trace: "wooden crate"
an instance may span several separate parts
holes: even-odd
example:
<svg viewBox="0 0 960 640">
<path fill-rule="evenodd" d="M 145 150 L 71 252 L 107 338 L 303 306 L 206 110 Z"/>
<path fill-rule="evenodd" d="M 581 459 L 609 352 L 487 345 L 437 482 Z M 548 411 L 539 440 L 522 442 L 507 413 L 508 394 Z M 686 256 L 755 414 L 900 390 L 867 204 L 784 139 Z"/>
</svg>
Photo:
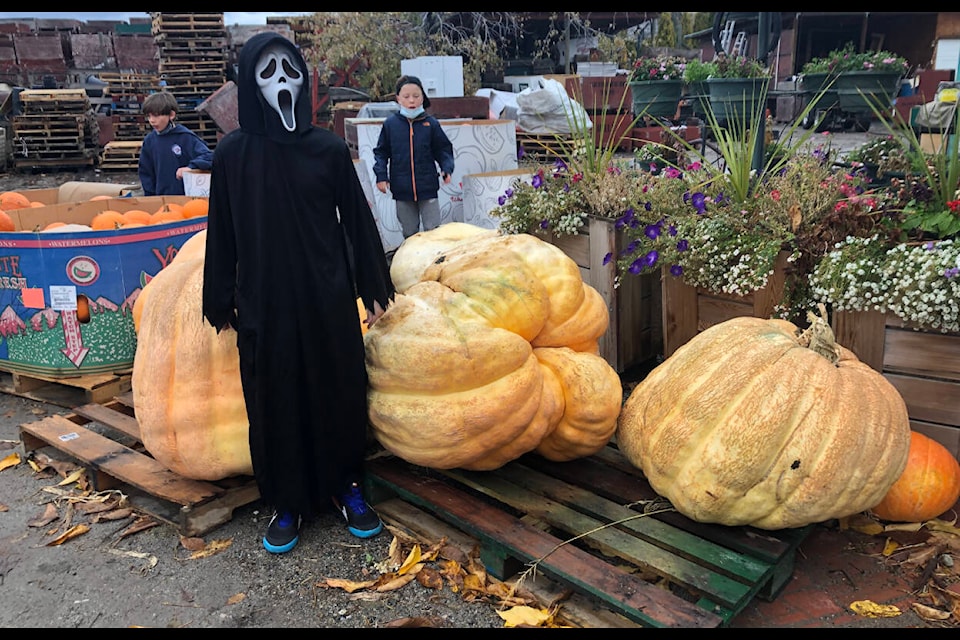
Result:
<svg viewBox="0 0 960 640">
<path fill-rule="evenodd" d="M 237 477 L 215 482 L 202 481 L 185 478 L 167 469 L 146 452 L 140 440 L 140 428 L 134 416 L 131 394 L 127 392 L 108 404 L 89 404 L 75 407 L 72 414 L 50 416 L 37 422 L 20 425 L 20 436 L 25 453 L 51 446 L 75 459 L 91 471 L 91 481 L 96 491 L 119 487 L 129 495 L 132 507 L 173 526 L 184 536 L 201 536 L 230 520 L 235 509 L 259 498 L 259 491 L 253 477 Z"/>
<path fill-rule="evenodd" d="M 663 350 L 661 323 L 661 295 L 659 274 L 627 275 L 617 284 L 615 263 L 603 264 L 607 255 L 619 256 L 627 242 L 623 233 L 615 229 L 614 220 L 590 217 L 586 228 L 575 236 L 540 233 L 540 237 L 563 250 L 579 266 L 583 280 L 597 290 L 605 302 L 610 316 L 608 331 L 599 340 L 600 354 L 618 373 L 652 362 Z"/>
<path fill-rule="evenodd" d="M 853 351 L 859 359 L 884 375 L 897 389 L 906 403 L 912 429 L 939 441 L 960 460 L 960 360 L 960 333 L 954 332 L 945 333 L 906 323 L 893 314 L 876 312 L 835 312 L 832 318 L 832 325 L 838 342 Z"/>
<path fill-rule="evenodd" d="M 375 506 L 396 495 L 481 541 L 480 556 L 490 574 L 504 581 L 534 561 L 538 561 L 537 571 L 596 601 L 604 607 L 645 627 L 718 627 L 726 625 L 756 597 L 773 600 L 791 578 L 797 548 L 813 526 L 775 532 L 697 523 L 669 508 L 641 515 L 644 506 L 658 499 L 644 478 L 611 444 L 592 457 L 557 464 L 531 453 L 494 471 L 436 470 L 414 467 L 395 457 L 376 457 L 368 461 L 367 471 L 371 500 Z"/>
</svg>

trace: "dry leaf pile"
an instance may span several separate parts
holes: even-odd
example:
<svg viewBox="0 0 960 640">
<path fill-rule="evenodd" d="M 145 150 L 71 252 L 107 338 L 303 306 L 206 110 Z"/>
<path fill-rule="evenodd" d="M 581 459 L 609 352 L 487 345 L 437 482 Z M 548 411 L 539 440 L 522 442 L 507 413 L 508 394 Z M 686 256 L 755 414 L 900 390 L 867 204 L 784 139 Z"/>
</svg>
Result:
<svg viewBox="0 0 960 640">
<path fill-rule="evenodd" d="M 849 529 L 884 540 L 881 555 L 884 563 L 915 575 L 912 592 L 918 600 L 912 604 L 913 611 L 925 621 L 949 627 L 960 626 L 960 529 L 955 518 L 951 521 L 935 519 L 916 523 L 884 523 L 865 513 L 842 519 L 840 525 L 842 529 Z M 851 611 L 867 617 L 884 617 L 900 615 L 898 608 L 866 601 L 858 601 L 850 605 Z"/>
<path fill-rule="evenodd" d="M 497 607 L 497 612 L 505 622 L 505 627 L 547 627 L 556 628 L 568 626 L 559 614 L 560 604 L 556 602 L 547 608 L 541 607 L 536 596 L 517 585 L 512 586 L 489 575 L 479 557 L 479 548 L 475 547 L 467 555 L 458 547 L 448 544 L 446 537 L 429 546 L 391 527 L 394 537 L 390 545 L 388 557 L 376 564 L 380 575 L 371 579 L 358 581 L 328 576 L 315 584 L 319 588 L 344 590 L 358 598 L 374 597 L 378 594 L 403 588 L 412 583 L 429 590 L 449 589 L 468 602 L 485 602 Z M 443 622 L 425 618 L 406 618 L 390 623 L 394 627 L 423 627 L 444 626 Z"/>
</svg>

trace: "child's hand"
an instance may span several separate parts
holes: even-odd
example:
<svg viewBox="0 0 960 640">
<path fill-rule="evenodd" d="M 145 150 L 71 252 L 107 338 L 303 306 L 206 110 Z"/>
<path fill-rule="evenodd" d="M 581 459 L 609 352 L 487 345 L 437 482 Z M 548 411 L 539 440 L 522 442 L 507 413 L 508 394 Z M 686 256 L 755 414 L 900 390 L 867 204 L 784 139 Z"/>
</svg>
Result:
<svg viewBox="0 0 960 640">
<path fill-rule="evenodd" d="M 449 174 L 444 173 L 443 175 L 442 173 L 443 183 L 448 185 L 451 181 L 451 175 Z"/>
<path fill-rule="evenodd" d="M 376 184 L 377 187 L 380 192 L 386 194 L 388 189 L 389 185 L 390 184 L 386 181 L 381 181 Z"/>
</svg>

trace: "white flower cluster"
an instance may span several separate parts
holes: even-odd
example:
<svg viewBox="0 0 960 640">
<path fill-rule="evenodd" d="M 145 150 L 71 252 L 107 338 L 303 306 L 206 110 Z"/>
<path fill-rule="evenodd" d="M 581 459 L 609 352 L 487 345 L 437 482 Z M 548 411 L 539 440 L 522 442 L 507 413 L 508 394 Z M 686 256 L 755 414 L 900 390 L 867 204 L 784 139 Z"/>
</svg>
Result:
<svg viewBox="0 0 960 640">
<path fill-rule="evenodd" d="M 832 304 L 837 311 L 870 311 L 891 312 L 903 320 L 944 332 L 960 331 L 960 245 L 950 239 L 918 243 L 900 244 L 886 251 L 875 236 L 871 238 L 847 238 L 826 255 L 809 278 L 814 298 Z"/>
<path fill-rule="evenodd" d="M 715 237 L 713 233 L 723 234 L 722 223 L 705 219 L 689 244 L 696 247 L 696 251 L 686 251 L 679 254 L 679 264 L 683 267 L 684 279 L 688 284 L 712 291 L 741 296 L 747 295 L 765 286 L 774 271 L 773 267 L 778 250 L 771 251 L 769 242 L 761 237 L 742 236 L 738 244 Z"/>
</svg>

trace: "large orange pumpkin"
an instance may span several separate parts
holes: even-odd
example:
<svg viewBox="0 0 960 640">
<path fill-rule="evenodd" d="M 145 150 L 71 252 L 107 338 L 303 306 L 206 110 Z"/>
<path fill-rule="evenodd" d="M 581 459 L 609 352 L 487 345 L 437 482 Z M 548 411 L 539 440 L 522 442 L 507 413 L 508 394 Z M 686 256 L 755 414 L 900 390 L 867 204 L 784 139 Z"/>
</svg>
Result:
<svg viewBox="0 0 960 640">
<path fill-rule="evenodd" d="M 92 218 L 90 226 L 95 230 L 113 230 L 121 226 L 127 221 L 119 211 L 107 209 L 97 214 Z"/>
<path fill-rule="evenodd" d="M 4 211 L 0 209 L 0 231 L 9 232 L 15 231 L 16 227 L 14 222 L 10 216 Z"/>
<path fill-rule="evenodd" d="M 184 218 L 189 218 L 205 216 L 208 214 L 208 200 L 205 198 L 194 198 L 194 199 L 187 201 L 183 206 L 181 210 Z"/>
<path fill-rule="evenodd" d="M 890 488 L 880 503 L 871 509 L 876 516 L 884 520 L 899 522 L 922 522 L 939 516 L 955 505 L 960 496 L 960 465 L 955 456 L 940 443 L 916 431 L 912 431 L 906 468 Z"/>
</svg>

